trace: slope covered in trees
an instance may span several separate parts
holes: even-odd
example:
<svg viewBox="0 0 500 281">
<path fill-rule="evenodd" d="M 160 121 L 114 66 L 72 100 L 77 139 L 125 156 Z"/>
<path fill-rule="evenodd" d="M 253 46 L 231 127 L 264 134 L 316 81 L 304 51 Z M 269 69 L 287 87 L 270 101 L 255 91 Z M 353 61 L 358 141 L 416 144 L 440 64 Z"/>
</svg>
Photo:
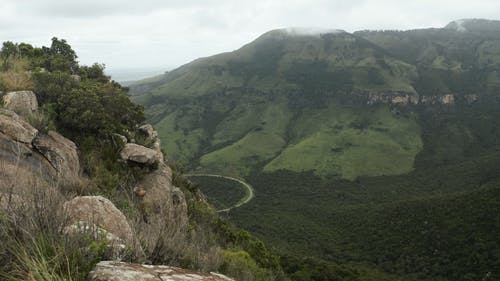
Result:
<svg viewBox="0 0 500 281">
<path fill-rule="evenodd" d="M 341 32 L 311 35 L 290 34 L 285 30 L 270 31 L 236 51 L 197 60 L 165 74 L 130 86 L 133 99 L 145 106 L 147 118 L 157 126 L 167 151 L 176 155 L 190 170 L 243 176 L 255 187 L 256 197 L 252 202 L 229 214 L 228 219 L 249 229 L 289 258 L 282 260 L 284 269 L 300 280 L 336 280 L 329 276 L 312 277 L 318 268 L 326 269 L 330 263 L 353 264 L 358 268 L 375 268 L 412 280 L 494 280 L 499 278 L 498 197 L 500 133 L 499 115 L 500 97 L 500 32 L 498 21 L 461 20 L 442 28 L 402 31 L 360 31 L 352 34 Z M 295 259 L 305 255 L 321 259 Z"/>
</svg>

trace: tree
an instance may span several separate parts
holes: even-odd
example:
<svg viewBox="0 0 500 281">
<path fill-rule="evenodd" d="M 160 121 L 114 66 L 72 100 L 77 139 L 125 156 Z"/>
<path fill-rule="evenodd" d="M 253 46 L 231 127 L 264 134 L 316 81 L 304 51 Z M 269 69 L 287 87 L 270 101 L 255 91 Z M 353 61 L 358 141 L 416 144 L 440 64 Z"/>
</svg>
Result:
<svg viewBox="0 0 500 281">
<path fill-rule="evenodd" d="M 46 56 L 44 66 L 48 71 L 61 71 L 68 72 L 72 74 L 77 73 L 78 67 L 77 56 L 75 52 L 67 42 L 67 41 L 63 39 L 59 40 L 56 36 L 52 38 L 52 43 L 50 48 L 44 47 L 42 49 Z"/>
</svg>

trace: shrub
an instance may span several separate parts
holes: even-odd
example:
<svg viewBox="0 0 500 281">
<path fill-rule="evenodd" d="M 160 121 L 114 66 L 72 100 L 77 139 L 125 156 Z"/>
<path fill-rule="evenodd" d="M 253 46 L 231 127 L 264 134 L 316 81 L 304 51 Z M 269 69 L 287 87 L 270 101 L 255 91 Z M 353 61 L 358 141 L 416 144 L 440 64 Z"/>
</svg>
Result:
<svg viewBox="0 0 500 281">
<path fill-rule="evenodd" d="M 220 268 L 220 271 L 224 272 L 229 275 L 234 277 L 240 281 L 256 281 L 261 280 L 263 281 L 272 280 L 268 274 L 264 269 L 260 268 L 247 252 L 241 250 L 237 251 L 232 251 L 224 250 L 224 259 L 223 263 Z"/>
<path fill-rule="evenodd" d="M 24 115 L 27 119 L 28 123 L 29 123 L 40 132 L 46 134 L 50 130 L 57 130 L 54 122 L 55 114 L 53 110 L 49 104 L 43 105 L 45 106 L 40 107 L 38 111 L 30 113 Z"/>
</svg>

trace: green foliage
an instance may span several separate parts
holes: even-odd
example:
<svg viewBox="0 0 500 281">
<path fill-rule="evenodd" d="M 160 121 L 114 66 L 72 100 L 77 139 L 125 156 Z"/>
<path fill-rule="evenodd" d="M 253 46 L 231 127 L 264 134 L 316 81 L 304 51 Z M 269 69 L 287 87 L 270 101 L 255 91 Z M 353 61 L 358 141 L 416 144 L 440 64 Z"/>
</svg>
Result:
<svg viewBox="0 0 500 281">
<path fill-rule="evenodd" d="M 190 220 L 190 228 L 193 233 L 202 232 L 204 237 L 212 237 L 207 245 L 216 245 L 224 249 L 222 262 L 218 270 L 223 273 L 237 278 L 237 280 L 283 280 L 284 276 L 280 266 L 278 257 L 275 255 L 259 240 L 246 231 L 237 228 L 225 221 L 220 219 L 215 212 L 204 200 L 199 194 L 198 186 L 181 173 L 181 165 L 174 163 L 170 163 L 173 170 L 173 184 L 182 188 L 185 192 L 186 198 L 188 205 L 188 213 Z"/>
<path fill-rule="evenodd" d="M 62 71 L 70 73 L 75 73 L 78 68 L 77 56 L 75 52 L 67 42 L 63 39 L 59 40 L 57 37 L 53 37 L 52 42 L 50 48 L 42 47 L 46 57 L 43 66 L 49 71 Z"/>
<path fill-rule="evenodd" d="M 68 237 L 48 236 L 46 232 L 34 233 L 32 237 L 28 235 L 25 239 L 18 237 L 12 237 L 13 233 L 2 232 L 5 244 L 3 256 L 10 256 L 14 258 L 7 263 L 0 265 L 0 277 L 4 280 L 80 280 L 86 280 L 89 273 L 99 261 L 106 257 L 108 249 L 108 243 L 104 240 L 98 240 L 88 237 L 81 239 L 82 237 L 70 239 Z M 2 229 L 5 231 L 13 231 L 13 229 L 9 230 Z"/>
<path fill-rule="evenodd" d="M 24 114 L 28 122 L 29 123 L 40 132 L 45 134 L 52 130 L 56 130 L 56 127 L 54 121 L 56 117 L 56 114 L 51 104 L 44 104 L 43 106 L 39 107 L 38 111 L 32 113 Z"/>
<path fill-rule="evenodd" d="M 199 187 L 200 191 L 207 197 L 208 201 L 214 208 L 218 210 L 227 208 L 232 206 L 239 202 L 241 198 L 245 197 L 246 190 L 240 183 L 222 178 L 201 176 L 193 176 L 189 179 Z"/>
<path fill-rule="evenodd" d="M 498 212 L 490 212 L 498 207 L 498 173 L 495 169 L 499 164 L 500 158 L 498 152 L 493 155 L 481 157 L 467 162 L 418 170 L 408 175 L 386 177 L 362 178 L 354 182 L 331 180 L 326 181 L 307 173 L 298 174 L 284 171 L 268 174 L 257 174 L 249 179 L 256 190 L 256 198 L 248 204 L 231 212 L 230 220 L 247 229 L 278 249 L 280 253 L 300 256 L 310 255 L 343 264 L 355 261 L 375 266 L 384 271 L 403 276 L 408 279 L 431 280 L 438 278 L 445 280 L 465 280 L 462 276 L 474 276 L 473 279 L 481 279 L 489 272 L 496 272 L 500 265 L 496 262 L 498 258 L 499 241 L 495 231 L 499 226 Z"/>
<path fill-rule="evenodd" d="M 64 39 L 59 40 L 57 37 L 52 38 L 51 46 L 38 48 L 25 43 L 21 43 L 19 44 L 8 41 L 3 43 L 3 44 L 0 56 L 4 62 L 4 70 L 9 70 L 9 67 L 5 67 L 7 61 L 9 57 L 22 57 L 30 60 L 31 68 L 30 70 L 39 68 L 43 68 L 49 72 L 56 71 L 67 72 L 72 74 L 77 72 L 79 68 L 75 51 L 71 47 Z"/>
<path fill-rule="evenodd" d="M 35 89 L 42 103 L 51 104 L 57 114 L 55 119 L 59 129 L 75 136 L 81 135 L 108 136 L 113 133 L 123 133 L 124 131 L 133 129 L 136 124 L 143 122 L 143 114 L 142 107 L 134 104 L 129 100 L 121 86 L 111 82 L 105 83 L 92 80 L 84 80 L 81 83 L 72 79 L 68 73 L 58 72 L 39 72 L 34 75 L 36 87 Z"/>
<path fill-rule="evenodd" d="M 270 279 L 265 270 L 259 267 L 256 263 L 247 252 L 239 250 L 241 251 L 224 251 L 224 258 L 223 263 L 220 268 L 220 272 L 225 272 L 238 280 L 246 281 L 247 280 L 254 280 L 259 281 L 270 280 Z"/>
<path fill-rule="evenodd" d="M 282 263 L 294 280 L 337 280 L 335 274 L 345 274 L 346 280 L 392 280 L 373 267 L 413 280 L 467 280 L 498 279 L 498 236 L 497 193 L 500 134 L 498 92 L 500 88 L 500 35 L 497 21 L 470 20 L 465 23 L 467 32 L 458 32 L 452 23 L 447 28 L 404 31 L 368 31 L 310 36 L 288 36 L 280 30 L 270 32 L 237 51 L 198 60 L 150 81 L 130 86 L 135 100 L 145 105 L 151 122 L 156 123 L 164 146 L 171 156 L 182 160 L 189 170 L 245 175 L 256 189 L 256 198 L 247 205 L 231 211 L 228 219 L 250 230 L 282 253 L 298 256 L 317 256 L 324 261 L 300 259 Z M 421 103 L 417 105 L 366 105 L 378 98 L 390 100 L 394 96 L 418 96 L 424 99 L 454 93 L 455 105 Z"/>
<path fill-rule="evenodd" d="M 94 80 L 98 82 L 102 82 L 104 83 L 109 81 L 110 77 L 106 76 L 104 73 L 105 65 L 103 64 L 94 63 L 92 66 L 81 66 L 80 65 L 78 74 L 80 75 L 82 79 L 89 79 Z"/>
<path fill-rule="evenodd" d="M 359 265 L 340 265 L 336 263 L 309 257 L 301 258 L 290 256 L 285 256 L 281 258 L 281 264 L 284 270 L 292 281 L 321 281 L 348 280 L 371 281 L 400 281 L 405 280 L 400 277 L 383 273 L 375 269 L 361 266 Z"/>
</svg>

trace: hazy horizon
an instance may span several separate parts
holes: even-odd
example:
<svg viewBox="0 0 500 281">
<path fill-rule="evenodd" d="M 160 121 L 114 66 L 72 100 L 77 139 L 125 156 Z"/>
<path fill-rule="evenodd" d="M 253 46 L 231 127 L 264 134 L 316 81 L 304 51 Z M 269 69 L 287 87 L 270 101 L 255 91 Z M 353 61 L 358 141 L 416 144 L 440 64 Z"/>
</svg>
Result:
<svg viewBox="0 0 500 281">
<path fill-rule="evenodd" d="M 50 38 L 55 37 L 66 39 L 79 55 L 81 64 L 104 63 L 111 74 L 142 71 L 160 73 L 177 67 L 198 58 L 234 50 L 251 41 L 269 30 L 291 27 L 312 27 L 330 29 L 341 29 L 350 32 L 367 29 L 397 29 L 402 30 L 444 26 L 451 21 L 464 18 L 500 19 L 500 1 L 478 0 L 472 5 L 450 0 L 436 1 L 424 0 L 417 3 L 401 3 L 395 0 L 369 1 L 364 0 L 264 1 L 210 1 L 147 0 L 126 4 L 118 0 L 91 0 L 84 2 L 62 2 L 54 0 L 28 1 L 4 0 L 0 14 L 0 27 L 3 27 L 1 41 L 26 42 L 37 46 L 50 45 Z M 121 82 L 125 79 L 113 77 Z"/>
</svg>

